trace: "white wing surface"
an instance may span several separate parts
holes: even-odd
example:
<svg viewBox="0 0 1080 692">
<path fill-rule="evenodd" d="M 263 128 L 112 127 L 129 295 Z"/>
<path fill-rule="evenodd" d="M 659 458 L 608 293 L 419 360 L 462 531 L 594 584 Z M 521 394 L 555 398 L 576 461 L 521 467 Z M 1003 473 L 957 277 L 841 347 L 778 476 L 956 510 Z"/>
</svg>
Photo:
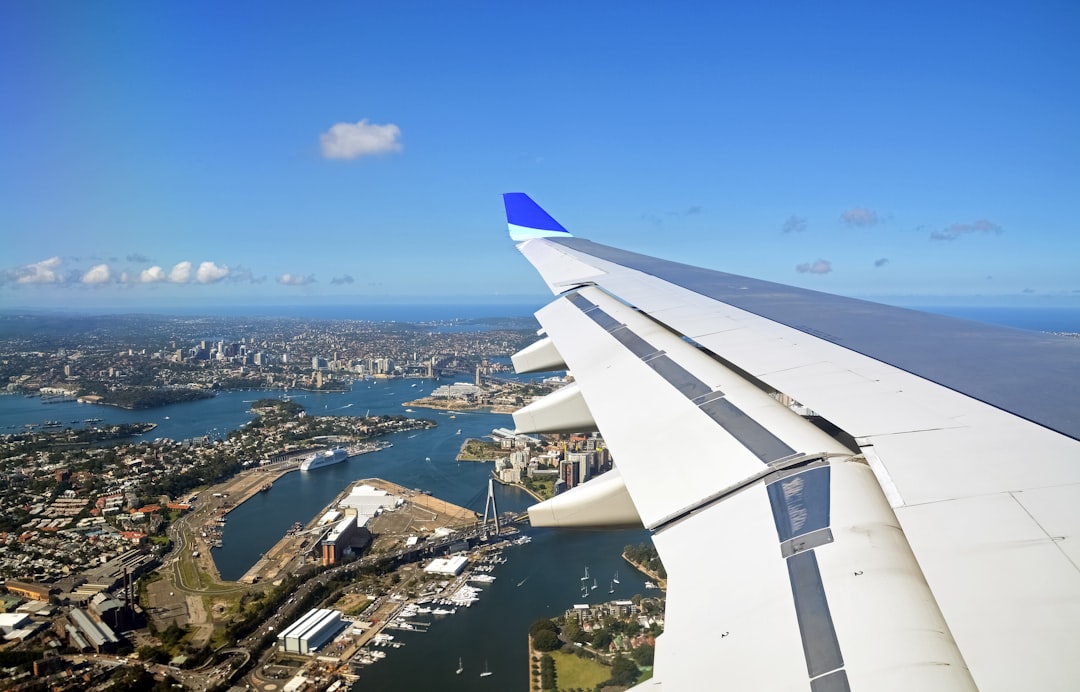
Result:
<svg viewBox="0 0 1080 692">
<path fill-rule="evenodd" d="M 690 691 L 715 682 L 724 689 L 859 690 L 908 689 L 1063 690 L 1080 687 L 1080 407 L 1073 389 L 1080 380 L 1080 340 L 992 327 L 858 301 L 658 260 L 573 238 L 524 194 L 505 195 L 508 220 L 522 251 L 558 297 L 536 315 L 547 338 L 514 358 L 518 370 L 569 369 L 576 383 L 514 414 L 521 432 L 601 431 L 618 468 L 529 510 L 535 526 L 601 526 L 639 523 L 650 529 L 669 576 L 665 633 L 658 639 L 654 678 L 640 687 Z"/>
</svg>

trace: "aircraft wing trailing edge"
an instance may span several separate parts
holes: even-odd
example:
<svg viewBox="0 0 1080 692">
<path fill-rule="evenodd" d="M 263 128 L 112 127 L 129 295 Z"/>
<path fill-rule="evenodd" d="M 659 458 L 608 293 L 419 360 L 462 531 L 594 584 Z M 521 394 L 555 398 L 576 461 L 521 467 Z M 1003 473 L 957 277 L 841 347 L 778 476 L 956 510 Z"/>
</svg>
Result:
<svg viewBox="0 0 1080 692">
<path fill-rule="evenodd" d="M 542 339 L 513 357 L 519 372 L 569 370 L 574 382 L 514 414 L 519 432 L 601 432 L 617 468 L 530 509 L 533 525 L 564 527 L 644 526 L 649 529 L 669 576 L 665 630 L 657 642 L 653 678 L 634 689 L 694 690 L 714 681 L 727 690 L 1067 690 L 1080 684 L 1080 402 L 1073 388 L 1080 380 L 1080 340 L 991 326 L 860 301 L 659 260 L 575 238 L 523 193 L 504 196 L 511 235 L 557 297 L 537 313 Z"/>
</svg>

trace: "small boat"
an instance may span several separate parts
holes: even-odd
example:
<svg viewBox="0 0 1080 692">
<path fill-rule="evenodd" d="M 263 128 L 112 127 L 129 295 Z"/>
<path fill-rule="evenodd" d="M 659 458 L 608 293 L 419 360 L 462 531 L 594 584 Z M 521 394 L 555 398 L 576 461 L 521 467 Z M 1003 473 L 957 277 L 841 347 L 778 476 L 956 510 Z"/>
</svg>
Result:
<svg viewBox="0 0 1080 692">
<path fill-rule="evenodd" d="M 612 581 L 614 582 L 612 583 L 618 584 L 620 583 L 618 575 L 618 572 L 616 571 Z"/>
<path fill-rule="evenodd" d="M 457 435 L 461 435 L 462 431 L 461 429 L 458 429 L 455 434 Z"/>
<path fill-rule="evenodd" d="M 429 457 L 425 457 L 425 461 L 428 462 L 432 461 L 431 460 L 431 458 Z"/>
<path fill-rule="evenodd" d="M 484 670 L 480 675 L 480 677 L 487 677 L 492 675 L 492 672 L 489 670 L 487 660 L 485 660 L 485 666 Z"/>
<path fill-rule="evenodd" d="M 460 675 L 463 671 L 463 667 L 462 660 L 459 656 L 459 663 L 458 667 L 455 672 Z"/>
<path fill-rule="evenodd" d="M 612 582 L 610 587 L 609 589 L 609 593 L 614 593 L 615 588 L 614 587 L 615 582 Z"/>
<path fill-rule="evenodd" d="M 591 587 L 592 590 L 594 590 L 598 587 L 596 579 L 594 577 L 593 583 Z"/>
</svg>

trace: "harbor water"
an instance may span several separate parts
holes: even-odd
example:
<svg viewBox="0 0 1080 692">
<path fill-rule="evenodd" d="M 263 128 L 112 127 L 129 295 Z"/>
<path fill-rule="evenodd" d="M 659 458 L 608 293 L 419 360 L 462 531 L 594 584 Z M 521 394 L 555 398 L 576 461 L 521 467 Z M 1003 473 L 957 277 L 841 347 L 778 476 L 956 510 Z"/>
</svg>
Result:
<svg viewBox="0 0 1080 692">
<path fill-rule="evenodd" d="M 356 690 L 440 689 L 446 691 L 528 689 L 527 628 L 537 619 L 558 615 L 580 602 L 598 602 L 647 593 L 644 577 L 630 568 L 620 557 L 623 546 L 649 540 L 645 531 L 609 532 L 526 530 L 533 541 L 505 549 L 506 562 L 494 568 L 495 582 L 483 585 L 479 601 L 451 616 L 421 618 L 432 623 L 426 633 L 394 631 L 395 639 L 405 646 L 387 650 L 387 658 L 363 668 Z M 435 420 L 436 428 L 395 434 L 386 438 L 394 446 L 311 472 L 291 472 L 276 481 L 269 492 L 259 493 L 230 513 L 223 537 L 224 545 L 213 553 L 223 579 L 238 579 L 298 521 L 307 523 L 350 483 L 363 478 L 382 478 L 406 487 L 427 490 L 439 498 L 483 513 L 490 463 L 454 461 L 465 438 L 488 436 L 495 427 L 512 427 L 511 416 L 484 412 L 448 412 L 419 408 L 407 414 L 403 403 L 431 391 L 438 383 L 431 380 L 357 381 L 347 393 L 290 392 L 291 397 L 313 415 L 401 414 Z M 214 398 L 143 411 L 68 402 L 47 404 L 40 399 L 21 396 L 0 396 L 0 431 L 15 432 L 26 424 L 57 420 L 65 427 L 80 427 L 86 418 L 100 418 L 105 423 L 152 422 L 159 425 L 144 438 L 194 439 L 205 435 L 218 439 L 251 420 L 250 403 L 261 397 L 280 397 L 282 392 L 222 392 Z M 521 511 L 534 502 L 523 490 L 495 485 L 499 511 Z M 581 581 L 586 565 L 597 586 L 582 599 Z M 486 663 L 493 675 L 479 678 Z M 459 657 L 465 670 L 456 675 Z M 617 571 L 620 584 L 611 583 Z"/>
</svg>

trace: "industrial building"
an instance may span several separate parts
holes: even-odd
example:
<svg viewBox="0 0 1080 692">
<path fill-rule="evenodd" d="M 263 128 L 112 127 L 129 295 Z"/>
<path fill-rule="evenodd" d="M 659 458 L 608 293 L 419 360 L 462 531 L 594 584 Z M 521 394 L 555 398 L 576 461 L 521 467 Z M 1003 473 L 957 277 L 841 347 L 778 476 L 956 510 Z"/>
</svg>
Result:
<svg viewBox="0 0 1080 692">
<path fill-rule="evenodd" d="M 347 551 L 362 549 L 370 542 L 371 534 L 367 525 L 371 518 L 364 516 L 349 516 L 336 523 L 320 544 L 322 563 L 325 566 L 333 565 L 340 561 Z"/>
<path fill-rule="evenodd" d="M 65 627 L 72 646 L 81 651 L 92 650 L 99 653 L 112 651 L 120 641 L 111 628 L 106 624 L 92 620 L 88 615 L 78 608 L 72 608 L 67 616 L 70 623 Z"/>
<path fill-rule="evenodd" d="M 374 517 L 382 511 L 396 508 L 403 504 L 403 500 L 394 496 L 387 492 L 366 484 L 358 484 L 352 488 L 351 492 L 338 503 L 338 509 L 347 514 L 354 513 L 360 517 Z"/>
<path fill-rule="evenodd" d="M 326 609 L 314 609 L 304 615 L 290 626 L 278 634 L 279 650 L 286 653 L 305 654 L 314 653 L 337 635 L 348 624 L 342 620 L 340 611 Z"/>
<path fill-rule="evenodd" d="M 461 555 L 458 555 L 447 558 L 437 558 L 423 568 L 425 573 L 452 576 L 457 576 L 463 571 L 468 561 L 466 556 Z"/>
</svg>

